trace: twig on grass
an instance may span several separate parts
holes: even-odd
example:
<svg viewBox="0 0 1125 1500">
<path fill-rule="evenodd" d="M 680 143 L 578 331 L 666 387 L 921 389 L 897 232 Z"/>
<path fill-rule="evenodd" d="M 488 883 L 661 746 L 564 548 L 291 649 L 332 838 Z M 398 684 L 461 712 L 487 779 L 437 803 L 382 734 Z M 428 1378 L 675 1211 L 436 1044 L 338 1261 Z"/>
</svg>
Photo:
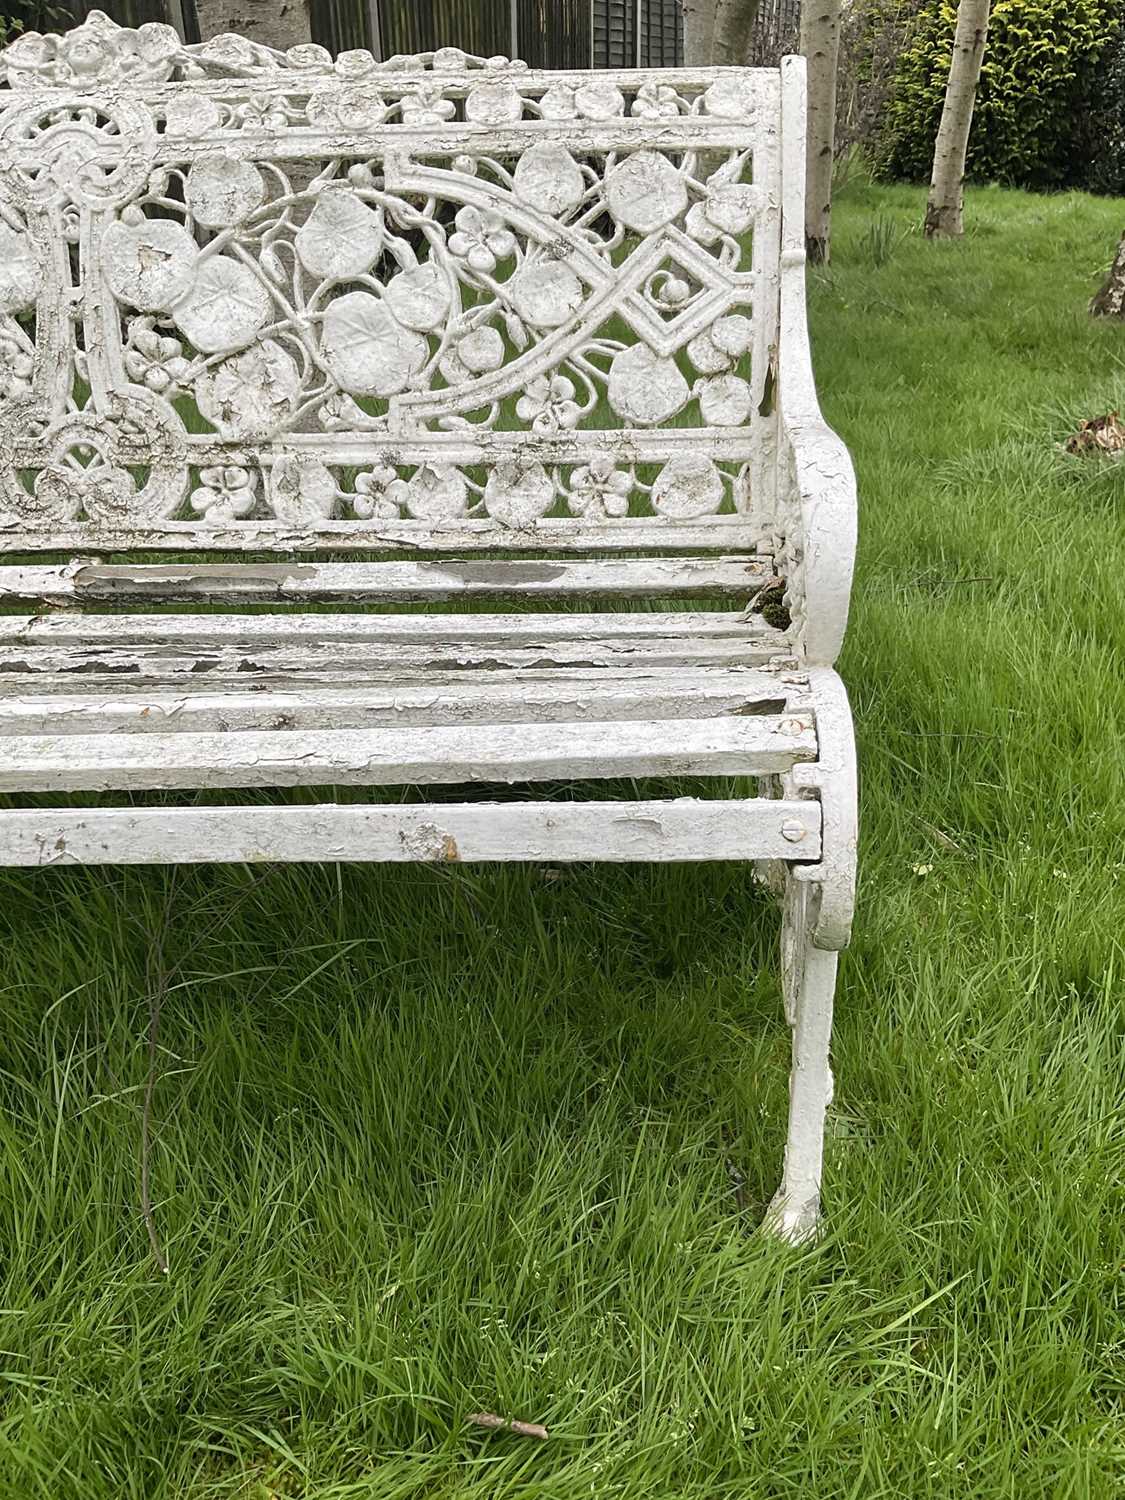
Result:
<svg viewBox="0 0 1125 1500">
<path fill-rule="evenodd" d="M 504 1418 L 492 1413 L 475 1413 L 467 1416 L 465 1420 L 471 1424 L 491 1430 L 503 1430 L 522 1436 L 531 1437 L 541 1440 L 547 1440 L 549 1435 L 547 1427 L 539 1424 Z"/>
</svg>

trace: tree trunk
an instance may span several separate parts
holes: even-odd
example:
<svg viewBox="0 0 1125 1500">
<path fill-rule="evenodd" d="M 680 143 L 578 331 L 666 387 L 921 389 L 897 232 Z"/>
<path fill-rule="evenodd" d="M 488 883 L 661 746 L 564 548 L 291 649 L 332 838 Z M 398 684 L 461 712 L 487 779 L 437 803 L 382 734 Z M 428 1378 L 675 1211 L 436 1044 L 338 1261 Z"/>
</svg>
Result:
<svg viewBox="0 0 1125 1500">
<path fill-rule="evenodd" d="M 311 41 L 308 0 L 197 0 L 197 11 L 201 38 L 205 40 L 215 35 L 227 32 L 236 32 L 255 42 L 282 50 Z"/>
<path fill-rule="evenodd" d="M 681 0 L 684 30 L 684 62 L 687 67 L 707 67 L 712 63 L 717 4 L 722 0 Z"/>
<path fill-rule="evenodd" d="M 933 169 L 924 230 L 926 238 L 962 236 L 963 183 L 967 149 L 989 18 L 989 0 L 959 0 L 951 66 L 942 114 L 936 139 Z"/>
<path fill-rule="evenodd" d="M 801 14 L 801 50 L 807 60 L 808 82 L 807 168 L 805 210 L 806 249 L 811 262 L 828 262 L 830 252 L 830 220 L 832 175 L 834 152 L 837 71 L 840 27 L 840 0 L 805 0 Z"/>
<path fill-rule="evenodd" d="M 1112 265 L 1103 284 L 1091 301 L 1089 311 L 1095 315 L 1118 318 L 1125 318 L 1125 234 L 1122 235 Z"/>
<path fill-rule="evenodd" d="M 715 0 L 712 51 L 711 61 L 716 65 L 733 66 L 746 66 L 751 56 L 759 0 Z"/>
</svg>

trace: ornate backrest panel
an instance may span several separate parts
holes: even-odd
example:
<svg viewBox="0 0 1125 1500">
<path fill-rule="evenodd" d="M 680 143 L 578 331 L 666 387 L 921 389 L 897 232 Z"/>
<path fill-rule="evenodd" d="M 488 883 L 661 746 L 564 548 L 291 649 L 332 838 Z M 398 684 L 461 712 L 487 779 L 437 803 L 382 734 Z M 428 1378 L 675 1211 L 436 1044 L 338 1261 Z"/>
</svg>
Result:
<svg viewBox="0 0 1125 1500">
<path fill-rule="evenodd" d="M 0 94 L 0 545 L 9 550 L 54 547 L 352 547 L 741 545 L 761 529 L 771 477 L 770 360 L 776 335 L 778 74 L 766 69 L 552 74 L 449 50 L 377 65 L 369 55 L 300 47 L 282 55 L 230 35 L 187 48 L 163 25 L 124 31 L 98 14 L 64 37 L 23 36 L 4 52 L 10 90 Z"/>
</svg>

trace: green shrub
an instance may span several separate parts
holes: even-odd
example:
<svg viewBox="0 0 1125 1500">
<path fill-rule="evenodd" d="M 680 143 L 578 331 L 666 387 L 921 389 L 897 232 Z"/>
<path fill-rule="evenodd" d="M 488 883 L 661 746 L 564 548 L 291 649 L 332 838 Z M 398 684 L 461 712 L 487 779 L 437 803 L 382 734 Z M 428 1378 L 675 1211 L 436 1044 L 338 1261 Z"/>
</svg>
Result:
<svg viewBox="0 0 1125 1500">
<path fill-rule="evenodd" d="M 1086 185 L 1091 172 L 1085 125 L 1098 106 L 1098 90 L 1106 85 L 1102 56 L 1114 51 L 1121 22 L 1121 0 L 999 0 L 993 5 L 966 166 L 969 176 L 1040 189 Z M 927 0 L 912 21 L 880 123 L 874 160 L 882 176 L 927 179 L 949 71 L 957 8 L 947 0 Z"/>
</svg>

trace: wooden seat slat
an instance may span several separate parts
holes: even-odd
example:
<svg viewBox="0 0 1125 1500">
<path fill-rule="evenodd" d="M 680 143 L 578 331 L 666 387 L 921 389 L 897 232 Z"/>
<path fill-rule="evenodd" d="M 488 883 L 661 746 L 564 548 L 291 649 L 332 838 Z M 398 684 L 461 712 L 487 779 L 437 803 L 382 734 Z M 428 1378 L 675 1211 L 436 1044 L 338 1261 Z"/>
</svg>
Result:
<svg viewBox="0 0 1125 1500">
<path fill-rule="evenodd" d="M 248 687 L 231 682 L 223 685 L 180 683 L 175 686 L 111 683 L 102 692 L 76 691 L 72 678 L 57 684 L 54 693 L 43 693 L 37 680 L 34 694 L 0 695 L 0 736 L 19 734 L 163 733 L 184 731 L 289 728 L 332 728 L 514 722 L 648 720 L 781 711 L 794 689 L 775 675 L 750 668 L 607 673 L 592 681 L 590 674 L 571 671 L 441 674 L 421 683 L 390 679 L 386 682 Z"/>
<path fill-rule="evenodd" d="M 705 597 L 747 598 L 772 576 L 772 562 L 764 557 L 662 558 L 581 561 L 498 559 L 329 563 L 319 562 L 174 564 L 105 564 L 93 561 L 56 565 L 0 565 L 0 600 L 34 599 L 52 603 L 178 601 L 233 603 L 249 601 L 366 601 L 402 603 L 524 598 L 538 601 L 622 597 L 632 600 Z"/>
<path fill-rule="evenodd" d="M 308 642 L 333 641 L 416 644 L 437 639 L 470 641 L 609 640 L 638 638 L 715 639 L 772 639 L 775 634 L 761 616 L 737 611 L 682 611 L 666 613 L 644 610 L 601 613 L 442 613 L 438 614 L 304 613 L 221 614 L 217 612 L 148 614 L 132 613 L 96 614 L 59 610 L 45 614 L 0 616 L 0 647 L 10 644 L 125 645 L 175 642 L 217 644 L 240 642 L 299 645 Z"/>
<path fill-rule="evenodd" d="M 719 664 L 761 664 L 785 648 L 784 636 L 768 641 L 759 636 L 742 639 L 675 638 L 525 642 L 513 644 L 489 641 L 437 640 L 416 646 L 392 643 L 316 642 L 272 645 L 258 642 L 187 646 L 182 643 L 116 646 L 18 645 L 0 647 L 0 690 L 18 691 L 38 674 L 72 674 L 78 681 L 90 677 L 241 677 L 244 681 L 259 675 L 315 676 L 321 678 L 363 679 L 373 673 L 390 673 L 403 677 L 435 671 L 494 671 L 559 666 L 596 671 L 630 665 L 680 667 Z"/>
<path fill-rule="evenodd" d="M 738 860 L 751 848 L 762 858 L 820 857 L 821 810 L 817 802 L 779 799 L 703 800 L 684 798 L 675 800 L 395 805 L 287 805 L 281 818 L 275 806 L 256 806 L 0 810 L 0 861 L 7 865 L 47 867 L 70 864 L 165 863 L 170 840 L 181 862 L 421 861 L 445 864 L 472 861 L 637 861 Z"/>
<path fill-rule="evenodd" d="M 0 739 L 0 791 L 77 791 L 279 787 L 334 784 L 367 786 L 704 775 L 732 776 L 776 774 L 816 757 L 817 743 L 812 715 L 729 717 L 705 720 L 621 721 L 611 735 L 598 723 L 499 724 L 405 729 L 199 733 L 159 735 L 18 736 Z"/>
</svg>

